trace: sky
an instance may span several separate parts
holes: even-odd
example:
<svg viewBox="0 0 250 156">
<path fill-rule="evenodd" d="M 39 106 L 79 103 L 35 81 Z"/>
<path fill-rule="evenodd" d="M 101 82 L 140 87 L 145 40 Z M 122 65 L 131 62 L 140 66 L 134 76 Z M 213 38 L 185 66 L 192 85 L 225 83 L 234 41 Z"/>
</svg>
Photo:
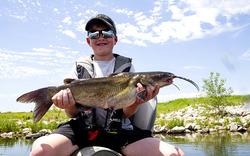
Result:
<svg viewBox="0 0 250 156">
<path fill-rule="evenodd" d="M 115 22 L 117 29 L 118 42 L 115 46 L 113 52 L 133 59 L 133 64 L 137 72 L 160 71 L 170 72 L 190 79 L 197 83 L 201 89 L 199 92 L 188 82 L 178 79 L 174 79 L 174 84 L 178 86 L 180 90 L 172 85 L 161 89 L 158 95 L 158 102 L 164 102 L 181 98 L 198 97 L 202 94 L 203 78 L 208 79 L 211 72 L 220 73 L 220 78 L 226 79 L 225 88 L 232 87 L 234 95 L 245 95 L 250 94 L 250 74 L 249 70 L 250 64 L 250 0 L 146 0 L 142 1 L 120 0 L 71 0 L 0 0 L 0 112 L 6 112 L 11 111 L 15 112 L 30 111 L 34 109 L 34 104 L 16 103 L 16 98 L 25 93 L 42 87 L 63 85 L 63 79 L 67 77 L 76 60 L 80 57 L 86 57 L 93 53 L 86 41 L 85 23 L 92 17 L 100 13 L 110 16 Z"/>
</svg>

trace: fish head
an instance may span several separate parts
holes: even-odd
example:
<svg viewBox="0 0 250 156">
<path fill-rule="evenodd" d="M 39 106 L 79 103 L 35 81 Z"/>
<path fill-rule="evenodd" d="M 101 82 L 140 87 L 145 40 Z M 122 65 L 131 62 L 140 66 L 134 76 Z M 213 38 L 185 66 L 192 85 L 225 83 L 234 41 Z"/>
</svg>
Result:
<svg viewBox="0 0 250 156">
<path fill-rule="evenodd" d="M 173 79 L 175 78 L 175 75 L 171 73 L 167 72 L 151 72 L 149 75 L 150 79 L 157 85 L 160 87 L 162 87 L 170 85 L 173 83 Z"/>
<path fill-rule="evenodd" d="M 159 86 L 160 87 L 162 87 L 167 86 L 172 84 L 178 88 L 179 89 L 176 85 L 173 84 L 173 80 L 176 78 L 181 79 L 187 81 L 195 86 L 199 92 L 199 88 L 197 84 L 191 80 L 183 77 L 174 75 L 173 73 L 167 72 L 151 72 L 149 75 L 151 80 L 155 82 L 155 84 Z"/>
</svg>

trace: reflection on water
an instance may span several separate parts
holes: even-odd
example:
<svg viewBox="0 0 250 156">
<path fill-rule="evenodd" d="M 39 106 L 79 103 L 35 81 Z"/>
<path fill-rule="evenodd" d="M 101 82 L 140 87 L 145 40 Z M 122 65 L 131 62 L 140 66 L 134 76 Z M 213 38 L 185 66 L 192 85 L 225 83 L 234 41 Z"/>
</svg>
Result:
<svg viewBox="0 0 250 156">
<path fill-rule="evenodd" d="M 217 156 L 240 156 L 244 155 L 249 156 L 250 154 L 250 133 L 247 132 L 243 133 L 236 132 L 232 133 L 224 131 L 221 133 L 204 134 L 196 133 L 191 134 L 173 135 L 169 135 L 161 136 L 157 135 L 154 137 L 161 137 L 161 139 L 180 148 L 184 151 L 187 156 L 192 155 L 196 155 Z"/>
<path fill-rule="evenodd" d="M 30 151 L 33 141 L 31 140 L 27 140 L 23 138 L 1 138 L 0 136 L 0 155 L 11 156 L 17 155 L 21 156 L 25 156 L 29 155 Z"/>
<path fill-rule="evenodd" d="M 240 133 L 237 132 L 231 133 L 224 131 L 222 133 L 202 134 L 196 133 L 190 134 L 166 135 L 158 134 L 154 137 L 159 138 L 166 142 L 176 146 L 180 148 L 185 152 L 186 156 L 250 156 L 250 132 Z M 32 140 L 26 140 L 22 138 L 17 139 L 13 138 L 12 139 L 8 138 L 4 139 L 0 137 L 0 155 L 9 156 L 19 155 L 24 156 L 28 156 L 33 142 Z"/>
</svg>

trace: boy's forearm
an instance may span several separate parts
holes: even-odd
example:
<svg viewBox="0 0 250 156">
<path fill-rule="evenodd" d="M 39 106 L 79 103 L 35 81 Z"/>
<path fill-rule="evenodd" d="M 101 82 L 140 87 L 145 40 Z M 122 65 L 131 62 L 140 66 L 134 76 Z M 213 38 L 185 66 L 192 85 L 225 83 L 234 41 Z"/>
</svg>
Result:
<svg viewBox="0 0 250 156">
<path fill-rule="evenodd" d="M 65 112 L 68 117 L 73 118 L 79 113 L 78 109 L 77 111 L 75 107 L 74 107 L 70 109 L 65 109 Z"/>
<path fill-rule="evenodd" d="M 136 102 L 134 104 L 128 107 L 124 108 L 123 109 L 123 118 L 128 118 L 132 116 L 134 113 L 135 115 L 135 113 L 137 110 L 140 104 Z"/>
</svg>

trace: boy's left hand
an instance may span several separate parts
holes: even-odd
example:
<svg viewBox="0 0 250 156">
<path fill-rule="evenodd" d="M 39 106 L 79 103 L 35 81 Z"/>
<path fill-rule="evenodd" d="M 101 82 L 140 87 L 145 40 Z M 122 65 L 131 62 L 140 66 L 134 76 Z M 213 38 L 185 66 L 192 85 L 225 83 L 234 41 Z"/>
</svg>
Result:
<svg viewBox="0 0 250 156">
<path fill-rule="evenodd" d="M 159 92 L 159 86 L 157 86 L 156 85 L 155 90 L 153 90 L 149 87 L 146 88 L 146 93 L 147 91 L 146 96 L 146 97 L 145 101 L 144 101 L 139 98 L 137 98 L 135 103 L 137 104 L 141 104 L 146 102 L 150 100 L 156 96 Z M 138 83 L 137 86 L 137 93 L 143 90 L 144 89 L 142 85 L 143 84 Z"/>
</svg>

